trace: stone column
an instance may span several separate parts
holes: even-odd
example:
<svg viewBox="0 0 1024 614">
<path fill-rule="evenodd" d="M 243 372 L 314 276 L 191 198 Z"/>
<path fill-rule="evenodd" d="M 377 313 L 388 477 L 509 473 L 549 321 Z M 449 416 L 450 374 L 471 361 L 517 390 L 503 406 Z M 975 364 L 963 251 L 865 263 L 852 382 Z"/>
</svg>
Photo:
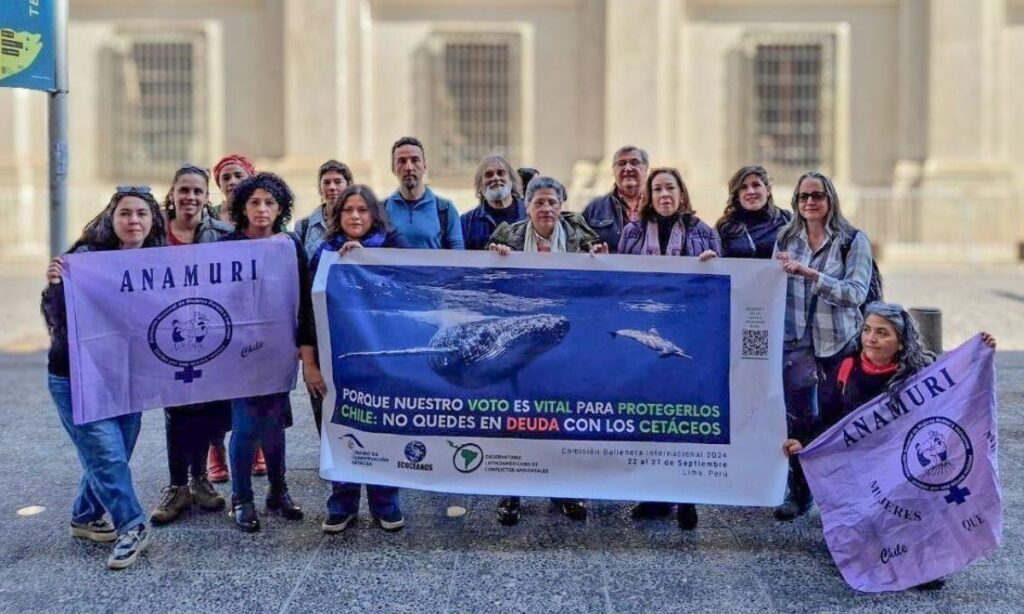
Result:
<svg viewBox="0 0 1024 614">
<path fill-rule="evenodd" d="M 676 128 L 680 113 L 676 87 L 679 62 L 680 14 L 685 8 L 685 0 L 632 0 L 628 2 L 610 1 L 606 4 L 605 95 L 605 157 L 607 161 L 619 146 L 629 143 L 647 149 L 654 159 L 664 160 L 675 155 Z"/>
<path fill-rule="evenodd" d="M 929 77 L 928 72 L 928 34 L 929 0 L 900 0 L 898 22 L 898 157 L 893 175 L 894 187 L 907 188 L 919 185 L 927 152 L 927 115 L 923 111 L 927 109 Z"/>
<path fill-rule="evenodd" d="M 930 5 L 928 46 L 927 157 L 924 170 L 924 184 L 928 186 L 960 185 L 978 183 L 1009 186 L 1011 177 L 1001 134 L 1006 128 L 1002 125 L 1005 83 L 1001 77 L 1003 42 L 1003 30 L 1005 26 L 1005 0 L 933 0 Z"/>
</svg>

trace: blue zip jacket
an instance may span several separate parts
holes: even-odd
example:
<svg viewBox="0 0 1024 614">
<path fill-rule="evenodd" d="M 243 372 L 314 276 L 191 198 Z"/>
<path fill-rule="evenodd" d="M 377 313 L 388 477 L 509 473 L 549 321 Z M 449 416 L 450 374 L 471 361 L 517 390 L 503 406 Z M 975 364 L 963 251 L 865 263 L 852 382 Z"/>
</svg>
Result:
<svg viewBox="0 0 1024 614">
<path fill-rule="evenodd" d="M 458 212 L 451 201 L 435 195 L 428 186 L 419 200 L 411 202 L 405 200 L 397 190 L 388 197 L 384 204 L 392 226 L 404 245 L 410 248 L 433 249 L 464 249 L 463 237 Z M 447 228 L 442 232 L 441 219 L 447 217 Z"/>
</svg>

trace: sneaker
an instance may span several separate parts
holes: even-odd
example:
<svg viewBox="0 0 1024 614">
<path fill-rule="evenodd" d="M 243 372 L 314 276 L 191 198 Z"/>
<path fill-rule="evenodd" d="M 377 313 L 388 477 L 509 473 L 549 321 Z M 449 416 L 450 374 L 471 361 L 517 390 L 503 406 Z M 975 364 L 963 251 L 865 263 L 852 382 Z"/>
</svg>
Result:
<svg viewBox="0 0 1024 614">
<path fill-rule="evenodd" d="M 505 526 L 513 526 L 517 524 L 521 518 L 521 501 L 519 497 L 503 497 L 498 504 L 496 510 L 499 523 Z"/>
<path fill-rule="evenodd" d="M 263 476 L 267 475 L 267 464 L 261 446 L 256 448 L 252 464 L 252 476 Z"/>
<path fill-rule="evenodd" d="M 389 531 L 399 531 L 404 525 L 404 518 L 400 509 L 397 508 L 392 511 L 376 517 L 375 519 L 382 530 Z"/>
<path fill-rule="evenodd" d="M 698 523 L 698 515 L 694 504 L 679 504 L 677 512 L 677 524 L 681 530 L 691 530 L 695 529 Z"/>
<path fill-rule="evenodd" d="M 149 533 L 144 524 L 140 524 L 118 537 L 112 553 L 108 559 L 107 564 L 108 568 L 113 570 L 124 569 L 134 564 L 139 556 L 147 547 L 149 539 Z"/>
<path fill-rule="evenodd" d="M 201 509 L 209 511 L 218 511 L 224 509 L 226 502 L 223 496 L 218 493 L 207 478 L 207 476 L 200 476 L 191 479 L 190 490 L 193 500 Z"/>
<path fill-rule="evenodd" d="M 560 499 L 555 502 L 558 511 L 571 519 L 578 521 L 586 520 L 587 516 L 587 510 L 585 501 L 579 500 L 574 500 Z"/>
<path fill-rule="evenodd" d="M 631 518 L 638 520 L 647 520 L 668 518 L 671 515 L 673 504 L 661 502 L 642 502 L 635 505 L 631 512 Z"/>
<path fill-rule="evenodd" d="M 70 527 L 70 536 L 75 537 L 84 538 L 96 542 L 110 542 L 117 539 L 116 531 L 111 522 L 103 518 L 87 523 L 79 523 L 71 522 Z"/>
<path fill-rule="evenodd" d="M 322 522 L 321 527 L 323 532 L 329 534 L 334 534 L 342 532 L 354 524 L 357 518 L 356 513 L 351 513 L 346 515 L 330 515 Z"/>
<path fill-rule="evenodd" d="M 211 445 L 208 451 L 207 468 L 209 481 L 215 483 L 223 483 L 229 481 L 229 474 L 226 459 L 226 452 L 222 443 L 220 446 Z"/>
<path fill-rule="evenodd" d="M 163 497 L 157 508 L 152 511 L 150 518 L 151 522 L 155 525 L 161 525 L 169 523 L 176 519 L 182 512 L 190 508 L 193 502 L 192 495 L 188 486 L 180 486 L 170 485 L 162 488 Z"/>
</svg>

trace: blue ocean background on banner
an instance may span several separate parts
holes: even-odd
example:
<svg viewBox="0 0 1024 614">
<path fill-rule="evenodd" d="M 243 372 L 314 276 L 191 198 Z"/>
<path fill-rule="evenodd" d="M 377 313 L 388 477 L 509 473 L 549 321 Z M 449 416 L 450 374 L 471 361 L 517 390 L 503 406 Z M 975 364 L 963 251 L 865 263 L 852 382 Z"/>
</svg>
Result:
<svg viewBox="0 0 1024 614">
<path fill-rule="evenodd" d="M 336 386 L 389 396 L 548 400 L 583 401 L 708 404 L 719 406 L 723 431 L 718 437 L 627 435 L 580 436 L 589 439 L 635 439 L 728 443 L 729 412 L 730 284 L 729 276 L 600 271 L 435 267 L 357 266 L 331 266 L 326 289 Z M 569 321 L 563 341 L 532 358 L 523 356 L 521 371 L 483 385 L 461 386 L 432 369 L 429 354 L 410 354 L 338 356 L 353 352 L 391 352 L 427 347 L 439 329 L 469 325 L 492 317 L 516 324 Z M 664 356 L 630 338 L 609 334 L 624 329 L 647 332 L 651 329 L 692 357 Z M 521 437 L 573 439 L 573 434 L 517 433 Z M 426 428 L 410 428 L 409 434 L 444 434 L 451 431 Z M 467 415 L 463 412 L 429 412 Z M 549 334 L 557 341 L 558 330 Z"/>
<path fill-rule="evenodd" d="M 53 0 L 3 0 L 0 4 L 0 87 L 22 88 L 49 91 L 55 87 L 55 51 L 54 47 Z"/>
</svg>

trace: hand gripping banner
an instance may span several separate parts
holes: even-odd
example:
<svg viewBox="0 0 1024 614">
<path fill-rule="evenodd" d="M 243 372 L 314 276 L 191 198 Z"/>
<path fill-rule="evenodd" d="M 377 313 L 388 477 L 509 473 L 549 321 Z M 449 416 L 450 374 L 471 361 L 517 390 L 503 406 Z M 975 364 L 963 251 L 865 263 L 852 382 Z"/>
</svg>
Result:
<svg viewBox="0 0 1024 614">
<path fill-rule="evenodd" d="M 977 336 L 944 356 L 910 380 L 895 399 L 884 394 L 861 407 L 812 442 L 799 457 L 820 509 L 826 542 L 843 577 L 851 587 L 865 592 L 900 591 L 953 573 L 997 548 L 1002 538 L 1002 503 L 998 473 L 994 354 Z"/>
<path fill-rule="evenodd" d="M 768 506 L 781 503 L 787 467 L 780 448 L 786 434 L 781 379 L 781 348 L 786 277 L 775 262 L 737 261 L 698 263 L 696 259 L 566 254 L 510 254 L 417 250 L 358 249 L 342 257 L 325 251 L 313 286 L 321 364 L 330 388 L 324 411 L 321 475 L 328 479 L 463 493 L 647 500 Z"/>
<path fill-rule="evenodd" d="M 296 377 L 296 326 L 298 307 L 298 275 L 295 248 L 291 240 L 283 238 L 65 255 L 65 299 L 67 307 L 74 421 L 78 424 L 147 409 L 261 395 L 292 390 Z"/>
</svg>

